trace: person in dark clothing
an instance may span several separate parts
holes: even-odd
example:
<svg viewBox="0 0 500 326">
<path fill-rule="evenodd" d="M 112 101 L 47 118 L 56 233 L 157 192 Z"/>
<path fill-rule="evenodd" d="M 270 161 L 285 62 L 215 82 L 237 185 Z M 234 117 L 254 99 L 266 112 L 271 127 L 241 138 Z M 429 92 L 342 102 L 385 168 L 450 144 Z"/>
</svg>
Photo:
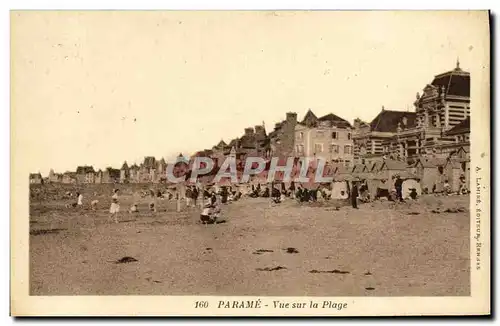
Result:
<svg viewBox="0 0 500 326">
<path fill-rule="evenodd" d="M 215 192 L 212 192 L 209 197 L 210 197 L 210 202 L 213 206 L 215 204 L 217 200 L 217 196 Z"/>
<path fill-rule="evenodd" d="M 196 207 L 197 201 L 199 195 L 199 191 L 198 187 L 194 186 L 192 190 L 192 201 L 194 206 Z"/>
<path fill-rule="evenodd" d="M 353 208 L 358 209 L 357 204 L 357 198 L 359 193 L 358 192 L 358 185 L 356 181 L 354 182 L 353 183 L 351 189 L 351 203 Z"/>
<path fill-rule="evenodd" d="M 303 195 L 303 191 L 301 187 L 299 185 L 299 187 L 296 192 L 295 195 L 296 199 L 299 201 L 301 201 Z"/>
<path fill-rule="evenodd" d="M 411 188 L 410 194 L 409 195 L 411 199 L 416 200 L 418 195 L 415 188 Z"/>
<path fill-rule="evenodd" d="M 281 194 L 279 190 L 274 187 L 272 187 L 272 197 L 275 198 L 280 198 Z"/>
<path fill-rule="evenodd" d="M 300 202 L 309 202 L 311 198 L 311 194 L 309 190 L 307 189 L 302 189 L 301 193 Z"/>
<path fill-rule="evenodd" d="M 314 202 L 318 201 L 317 200 L 317 195 L 318 189 L 312 189 L 309 191 L 310 195 L 310 200 L 312 200 Z"/>
<path fill-rule="evenodd" d="M 226 203 L 228 198 L 228 189 L 225 187 L 223 187 L 221 193 L 221 203 Z"/>
<path fill-rule="evenodd" d="M 402 185 L 403 181 L 398 174 L 397 176 L 396 174 L 396 180 L 394 185 L 396 190 L 396 199 L 400 201 L 403 201 L 402 194 Z"/>
</svg>

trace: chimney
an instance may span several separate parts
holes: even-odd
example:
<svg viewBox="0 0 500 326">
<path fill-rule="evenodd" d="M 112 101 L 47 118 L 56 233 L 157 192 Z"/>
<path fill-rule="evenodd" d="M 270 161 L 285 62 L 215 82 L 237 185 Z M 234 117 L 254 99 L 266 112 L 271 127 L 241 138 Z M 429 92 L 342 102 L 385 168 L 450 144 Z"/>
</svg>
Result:
<svg viewBox="0 0 500 326">
<path fill-rule="evenodd" d="M 355 118 L 357 119 L 354 119 L 354 121 L 353 125 L 354 129 L 359 129 L 361 124 L 361 120 L 359 118 Z"/>
<path fill-rule="evenodd" d="M 255 128 L 255 133 L 258 134 L 265 134 L 265 131 L 264 126 L 260 125 L 256 125 Z"/>
<path fill-rule="evenodd" d="M 254 129 L 252 128 L 245 128 L 244 131 L 245 136 L 252 136 L 254 133 Z"/>
<path fill-rule="evenodd" d="M 293 112 L 290 112 L 286 113 L 286 120 L 287 122 L 296 123 L 297 121 L 297 113 Z"/>
</svg>

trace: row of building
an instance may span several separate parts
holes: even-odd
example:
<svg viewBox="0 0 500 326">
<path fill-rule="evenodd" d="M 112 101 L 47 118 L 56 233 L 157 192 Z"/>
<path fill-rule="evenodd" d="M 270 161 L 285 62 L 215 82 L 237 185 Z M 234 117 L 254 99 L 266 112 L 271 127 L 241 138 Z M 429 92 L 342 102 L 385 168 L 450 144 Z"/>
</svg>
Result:
<svg viewBox="0 0 500 326">
<path fill-rule="evenodd" d="M 145 157 L 144 161 L 140 165 L 134 164 L 130 166 L 125 161 L 120 169 L 109 167 L 103 170 L 96 170 L 91 166 L 80 166 L 76 168 L 76 172 L 70 171 L 62 173 L 56 173 L 51 169 L 47 177 L 44 179 L 40 173 L 30 174 L 30 183 L 44 183 L 42 182 L 71 184 L 82 183 L 153 183 L 162 182 L 162 176 L 166 177 L 166 171 L 167 163 L 163 158 L 158 160 L 154 157 Z"/>
<path fill-rule="evenodd" d="M 318 117 L 309 109 L 300 122 L 296 112 L 287 112 L 284 120 L 275 124 L 274 129 L 268 134 L 264 124 L 245 128 L 243 135 L 226 142 L 222 140 L 211 148 L 199 151 L 190 156 L 206 156 L 218 161 L 230 155 L 241 161 L 250 156 L 256 156 L 265 158 L 276 157 L 304 156 L 322 158 L 329 162 L 336 163 L 351 167 L 357 164 L 373 164 L 389 159 L 405 163 L 406 166 L 412 166 L 423 158 L 427 160 L 444 159 L 461 154 L 460 160 L 468 160 L 470 141 L 470 74 L 461 69 L 458 60 L 455 69 L 436 75 L 431 82 L 424 86 L 422 96 L 418 92 L 414 103 L 415 111 L 390 110 L 383 107 L 376 117 L 369 123 L 356 118 L 352 124 L 333 113 Z M 166 180 L 166 163 L 164 159 L 157 160 L 153 157 L 145 157 L 143 164 L 130 166 L 125 162 L 120 169 L 109 168 L 96 171 L 90 166 L 77 167 L 76 172 L 68 172 L 60 174 L 51 171 L 45 181 L 65 183 L 127 183 L 158 183 Z M 30 183 L 43 183 L 40 173 L 30 175 Z"/>
</svg>

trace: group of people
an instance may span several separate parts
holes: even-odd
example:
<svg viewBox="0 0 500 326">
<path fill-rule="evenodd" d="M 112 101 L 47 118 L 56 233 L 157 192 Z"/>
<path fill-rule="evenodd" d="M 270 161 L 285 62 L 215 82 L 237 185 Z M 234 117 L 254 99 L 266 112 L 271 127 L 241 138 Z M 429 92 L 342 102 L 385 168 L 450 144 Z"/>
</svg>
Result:
<svg viewBox="0 0 500 326">
<path fill-rule="evenodd" d="M 462 195 L 468 194 L 469 190 L 468 190 L 465 176 L 462 174 L 459 179 L 459 185 L 458 189 L 457 194 Z M 449 180 L 445 180 L 443 186 L 443 190 L 444 194 L 449 195 L 453 193 L 452 188 L 448 181 Z"/>
<path fill-rule="evenodd" d="M 300 202 L 316 202 L 316 201 L 324 199 L 329 200 L 331 197 L 331 193 L 329 189 L 324 187 L 320 186 L 314 189 L 308 189 L 303 187 L 299 185 L 299 186 L 295 193 L 295 198 Z"/>
<path fill-rule="evenodd" d="M 350 195 L 351 204 L 353 208 L 357 209 L 358 200 L 362 202 L 369 202 L 371 198 L 366 181 L 357 180 L 352 182 L 351 190 Z M 403 193 L 403 183 L 404 181 L 398 173 L 393 178 L 394 182 L 393 186 L 394 191 L 392 194 L 389 190 L 391 189 L 386 189 L 385 192 L 380 188 L 377 189 L 377 193 L 375 195 L 375 199 L 383 197 L 386 197 L 390 200 L 404 202 Z M 418 194 L 415 188 L 411 188 L 408 196 L 412 199 L 417 199 Z"/>
<path fill-rule="evenodd" d="M 231 187 L 222 187 L 217 191 L 213 188 L 200 188 L 190 184 L 186 189 L 185 193 L 186 207 L 196 207 L 202 191 L 203 193 L 203 198 L 208 198 L 207 202 L 203 204 L 200 219 L 203 224 L 212 224 L 221 222 L 221 204 L 229 203 L 240 199 L 243 196 L 239 189 L 235 190 Z M 251 190 L 248 196 L 252 198 L 261 197 L 271 198 L 274 203 L 281 203 L 288 197 L 294 198 L 299 202 L 314 202 L 320 199 L 331 199 L 331 193 L 328 188 L 320 185 L 314 189 L 308 189 L 300 185 L 296 187 L 293 181 L 287 189 L 283 182 L 280 187 L 273 184 L 264 188 L 259 184 L 251 186 Z M 356 180 L 351 183 L 350 192 L 350 199 L 352 207 L 358 209 L 358 200 L 365 202 L 370 200 L 370 196 L 366 182 L 360 180 Z M 150 188 L 149 193 L 150 200 L 148 209 L 152 212 L 157 212 L 157 198 L 166 198 L 170 199 L 181 196 L 179 193 L 175 195 L 170 192 L 156 192 Z M 120 211 L 120 207 L 118 198 L 119 190 L 114 188 L 111 199 L 110 214 L 110 219 L 118 224 L 118 214 Z M 403 194 L 403 180 L 399 175 L 395 175 L 394 179 L 395 201 L 404 201 Z M 80 192 L 76 192 L 76 202 L 70 205 L 73 207 L 83 207 L 83 196 Z M 459 194 L 463 194 L 468 192 L 466 185 L 465 177 L 462 175 L 460 178 Z M 129 211 L 131 213 L 139 213 L 138 200 L 135 199 Z M 416 200 L 417 194 L 416 189 L 411 189 L 409 197 Z M 451 188 L 446 180 L 443 188 L 445 192 L 449 192 Z M 94 211 L 99 200 L 93 200 L 90 205 Z M 377 191 L 377 197 L 380 197 Z"/>
<path fill-rule="evenodd" d="M 295 199 L 299 202 L 313 202 L 319 199 L 331 199 L 331 193 L 328 188 L 320 185 L 313 189 L 308 189 L 299 184 L 297 187 L 292 180 L 288 189 L 283 182 L 269 186 L 262 187 L 261 184 L 253 185 L 251 186 L 251 190 L 248 196 L 252 198 L 259 198 L 257 197 L 270 198 L 275 203 L 281 203 L 288 198 Z"/>
</svg>

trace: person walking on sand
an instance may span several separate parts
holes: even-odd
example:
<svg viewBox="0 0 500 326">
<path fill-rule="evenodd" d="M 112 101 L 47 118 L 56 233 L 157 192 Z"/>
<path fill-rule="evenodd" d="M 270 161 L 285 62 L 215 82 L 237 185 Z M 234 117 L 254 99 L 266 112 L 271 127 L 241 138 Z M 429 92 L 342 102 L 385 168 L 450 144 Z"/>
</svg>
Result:
<svg viewBox="0 0 500 326">
<path fill-rule="evenodd" d="M 352 206 L 354 209 L 358 209 L 357 204 L 357 198 L 359 193 L 358 192 L 358 186 L 356 181 L 355 180 L 352 184 L 351 195 L 351 202 Z"/>
<path fill-rule="evenodd" d="M 118 200 L 118 194 L 119 190 L 118 189 L 114 189 L 112 199 L 110 210 L 110 219 L 113 219 L 115 223 L 118 223 L 118 215 L 120 208 Z"/>
</svg>

